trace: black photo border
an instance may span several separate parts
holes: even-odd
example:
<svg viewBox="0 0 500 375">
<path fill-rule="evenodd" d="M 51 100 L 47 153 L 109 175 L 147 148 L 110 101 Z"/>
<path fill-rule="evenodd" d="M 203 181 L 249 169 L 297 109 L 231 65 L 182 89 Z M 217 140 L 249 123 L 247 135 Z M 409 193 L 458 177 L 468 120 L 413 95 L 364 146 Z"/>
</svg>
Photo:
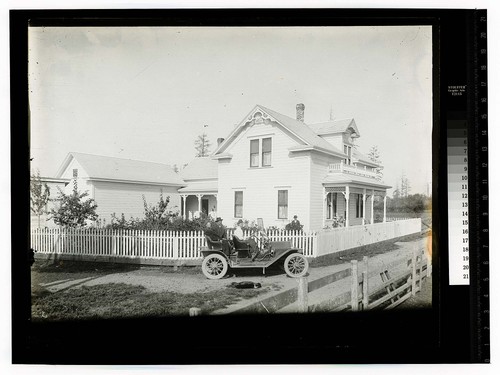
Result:
<svg viewBox="0 0 500 375">
<path fill-rule="evenodd" d="M 12 362 L 22 364 L 139 364 L 322 364 L 345 363 L 446 363 L 485 362 L 488 356 L 485 349 L 479 351 L 482 327 L 476 316 L 477 285 L 480 277 L 480 263 L 485 259 L 471 257 L 471 287 L 449 287 L 448 282 L 448 260 L 446 138 L 446 120 L 455 103 L 448 100 L 446 93 L 447 85 L 454 80 L 473 85 L 474 21 L 478 15 L 471 10 L 405 9 L 183 9 L 53 10 L 10 10 L 11 117 L 11 181 L 16 181 L 16 188 L 12 192 L 12 213 L 12 278 Z M 29 247 L 29 181 L 30 177 L 28 77 L 28 25 L 37 26 L 293 26 L 431 25 L 433 29 L 433 309 L 328 314 L 172 317 L 161 319 L 136 319 L 32 323 L 30 316 L 30 270 L 27 251 Z M 473 122 L 475 102 L 470 94 L 468 103 L 461 103 Z M 218 337 L 206 337 L 207 327 L 215 327 L 223 334 Z M 480 223 L 470 220 L 470 232 L 479 231 Z M 469 146 L 474 150 L 474 129 L 471 130 Z M 470 215 L 479 215 L 478 208 L 471 204 Z M 473 170 L 477 161 L 470 157 L 468 169 Z M 477 193 L 470 191 L 470 202 L 476 201 Z M 470 186 L 476 183 L 471 176 Z M 475 243 L 471 236 L 471 250 Z"/>
</svg>

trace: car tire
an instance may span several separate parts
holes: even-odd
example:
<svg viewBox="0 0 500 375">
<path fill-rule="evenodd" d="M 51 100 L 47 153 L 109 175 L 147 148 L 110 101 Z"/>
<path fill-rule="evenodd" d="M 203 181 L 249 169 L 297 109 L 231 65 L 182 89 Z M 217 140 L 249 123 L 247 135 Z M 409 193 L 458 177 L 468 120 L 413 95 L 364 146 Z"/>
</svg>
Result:
<svg viewBox="0 0 500 375">
<path fill-rule="evenodd" d="M 225 257 L 219 254 L 210 254 L 203 259 L 202 266 L 202 271 L 205 276 L 209 279 L 215 280 L 223 278 L 226 274 L 228 270 L 228 263 Z"/>
<path fill-rule="evenodd" d="M 299 253 L 295 253 L 288 255 L 283 263 L 284 270 L 287 275 L 294 278 L 298 278 L 303 276 L 307 274 L 308 268 L 308 263 L 307 258 L 303 255 Z"/>
</svg>

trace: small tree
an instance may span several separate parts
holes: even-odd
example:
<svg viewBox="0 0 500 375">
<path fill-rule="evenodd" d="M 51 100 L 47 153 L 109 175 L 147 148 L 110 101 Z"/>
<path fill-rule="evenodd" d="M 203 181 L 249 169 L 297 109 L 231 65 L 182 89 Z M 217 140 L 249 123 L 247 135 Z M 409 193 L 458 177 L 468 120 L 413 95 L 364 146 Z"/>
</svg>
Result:
<svg viewBox="0 0 500 375">
<path fill-rule="evenodd" d="M 380 154 L 377 146 L 372 146 L 368 154 L 369 159 L 375 163 L 379 165 L 381 165 Z M 376 180 L 381 181 L 383 177 L 382 167 L 376 167 L 375 170 L 377 175 Z"/>
<path fill-rule="evenodd" d="M 47 204 L 50 199 L 50 189 L 46 183 L 42 183 L 39 171 L 37 169 L 37 173 L 31 176 L 30 185 L 30 192 L 31 210 L 38 218 L 38 226 L 40 229 L 40 218 L 42 214 L 46 213 L 47 208 Z"/>
<path fill-rule="evenodd" d="M 195 141 L 196 157 L 203 157 L 208 156 L 210 152 L 209 149 L 211 146 L 211 144 L 208 139 L 207 135 L 204 132 L 201 136 L 200 134 Z"/>
<path fill-rule="evenodd" d="M 75 179 L 72 193 L 69 195 L 66 194 L 59 188 L 59 195 L 56 201 L 59 201 L 59 208 L 51 210 L 52 218 L 56 224 L 68 228 L 76 228 L 85 226 L 87 220 L 93 221 L 97 220 L 98 216 L 96 212 L 97 206 L 94 200 L 90 198 L 85 199 L 89 194 L 88 192 L 78 193 L 77 183 Z"/>
</svg>

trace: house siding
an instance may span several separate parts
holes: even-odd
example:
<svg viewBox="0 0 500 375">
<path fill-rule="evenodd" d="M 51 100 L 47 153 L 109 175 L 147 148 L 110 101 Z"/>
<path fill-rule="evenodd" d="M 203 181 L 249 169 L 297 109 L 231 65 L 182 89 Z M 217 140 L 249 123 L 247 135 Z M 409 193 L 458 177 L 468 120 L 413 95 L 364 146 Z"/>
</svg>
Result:
<svg viewBox="0 0 500 375">
<path fill-rule="evenodd" d="M 262 218 L 266 227 L 271 226 L 282 227 L 291 221 L 294 215 L 298 216 L 305 229 L 309 229 L 310 213 L 309 209 L 310 203 L 310 156 L 306 153 L 290 153 L 287 149 L 300 143 L 299 141 L 280 126 L 275 124 L 256 124 L 240 134 L 226 150 L 233 155 L 232 159 L 219 160 L 218 213 L 223 219 L 226 224 L 230 226 L 236 223 L 238 219 L 234 217 L 234 191 L 243 191 L 243 218 L 252 221 Z M 271 167 L 250 168 L 250 139 L 261 137 L 272 137 L 272 146 Z M 288 217 L 284 219 L 278 219 L 278 190 L 288 190 Z"/>
<path fill-rule="evenodd" d="M 324 206 L 323 187 L 322 183 L 328 172 L 328 165 L 332 163 L 339 163 L 341 159 L 331 156 L 326 156 L 321 154 L 313 153 L 311 157 L 310 192 L 311 196 L 310 199 L 311 203 L 310 207 L 311 225 L 311 229 L 314 230 L 321 229 L 323 225 Z M 342 194 L 338 194 L 337 201 L 339 215 L 343 216 L 343 212 L 345 208 L 345 202 Z"/>
<path fill-rule="evenodd" d="M 94 198 L 98 206 L 97 211 L 100 220 L 105 219 L 108 225 L 114 212 L 119 218 L 123 212 L 126 219 L 133 217 L 144 218 L 144 209 L 143 194 L 148 204 L 155 205 L 159 200 L 161 192 L 165 198 L 169 195 L 170 199 L 168 209 L 174 212 L 180 211 L 180 197 L 176 187 L 148 185 L 142 184 L 108 182 L 92 181 L 95 198 Z"/>
</svg>

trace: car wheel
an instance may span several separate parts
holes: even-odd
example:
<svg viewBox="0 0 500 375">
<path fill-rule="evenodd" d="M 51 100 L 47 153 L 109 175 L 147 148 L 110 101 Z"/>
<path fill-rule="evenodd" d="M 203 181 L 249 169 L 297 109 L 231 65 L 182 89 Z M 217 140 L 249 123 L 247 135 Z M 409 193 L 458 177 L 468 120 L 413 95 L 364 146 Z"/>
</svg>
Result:
<svg viewBox="0 0 500 375">
<path fill-rule="evenodd" d="M 296 278 L 304 276 L 308 270 L 308 262 L 306 258 L 301 254 L 297 253 L 293 253 L 288 256 L 285 260 L 283 266 L 284 264 L 284 270 L 288 276 Z"/>
<path fill-rule="evenodd" d="M 205 276 L 210 279 L 220 279 L 226 275 L 228 268 L 228 263 L 225 257 L 219 254 L 211 254 L 204 258 L 202 265 L 202 271 Z"/>
</svg>

